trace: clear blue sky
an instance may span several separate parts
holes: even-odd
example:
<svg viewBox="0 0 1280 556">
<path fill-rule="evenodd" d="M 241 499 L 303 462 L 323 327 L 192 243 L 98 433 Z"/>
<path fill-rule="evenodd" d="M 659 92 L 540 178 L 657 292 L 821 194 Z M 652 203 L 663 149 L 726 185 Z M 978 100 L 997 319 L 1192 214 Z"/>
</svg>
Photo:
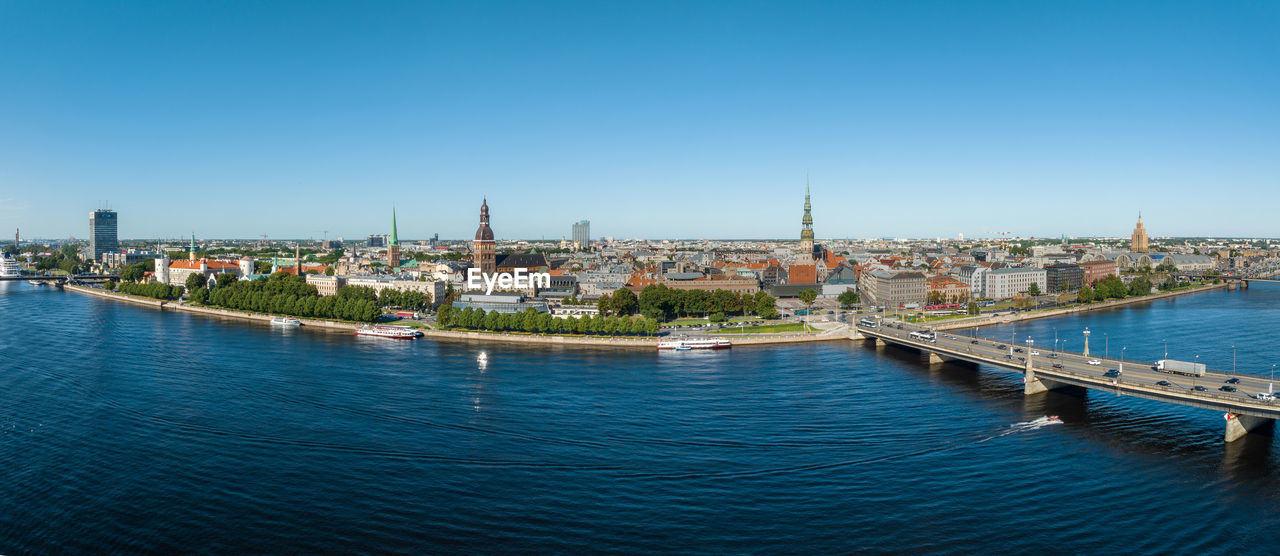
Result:
<svg viewBox="0 0 1280 556">
<path fill-rule="evenodd" d="M 474 233 L 481 196 L 488 194 L 498 237 L 560 238 L 578 218 L 591 218 L 593 237 L 798 237 L 805 172 L 811 173 L 816 234 L 819 238 L 886 236 L 1128 234 L 1140 209 L 1152 235 L 1280 235 L 1275 215 L 1280 193 L 1280 4 L 1273 2 L 506 2 L 9 2 L 0 3 L 0 237 L 19 225 L 29 237 L 87 236 L 87 214 L 103 199 L 120 212 L 121 237 L 257 237 L 356 237 L 388 231 L 391 205 L 398 209 L 401 238 L 467 238 Z"/>
</svg>

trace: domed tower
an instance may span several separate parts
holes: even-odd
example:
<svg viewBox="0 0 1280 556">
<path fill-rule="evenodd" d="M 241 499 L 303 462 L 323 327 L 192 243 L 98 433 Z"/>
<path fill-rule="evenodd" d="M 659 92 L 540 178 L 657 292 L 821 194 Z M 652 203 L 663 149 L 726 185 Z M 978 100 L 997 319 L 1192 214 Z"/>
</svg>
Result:
<svg viewBox="0 0 1280 556">
<path fill-rule="evenodd" d="M 489 211 L 486 198 L 482 203 L 480 214 L 480 224 L 475 235 L 473 246 L 473 266 L 480 269 L 483 274 L 493 274 L 496 270 L 496 246 L 493 232 L 490 226 Z"/>
</svg>

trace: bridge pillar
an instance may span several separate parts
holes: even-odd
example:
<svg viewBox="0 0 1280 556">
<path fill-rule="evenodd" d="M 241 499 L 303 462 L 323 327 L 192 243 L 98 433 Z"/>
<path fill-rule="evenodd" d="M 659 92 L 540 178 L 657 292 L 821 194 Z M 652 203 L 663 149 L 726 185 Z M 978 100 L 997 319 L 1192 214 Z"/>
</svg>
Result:
<svg viewBox="0 0 1280 556">
<path fill-rule="evenodd" d="M 1237 288 L 1235 282 L 1229 281 L 1228 281 L 1226 285 L 1227 287 L 1227 291 L 1233 291 Z"/>
<path fill-rule="evenodd" d="M 1226 422 L 1225 442 L 1232 442 L 1241 438 L 1251 432 L 1264 432 L 1269 433 L 1274 431 L 1274 426 L 1275 420 L 1266 418 L 1246 415 L 1240 415 L 1229 413 L 1224 415 Z"/>
<path fill-rule="evenodd" d="M 1032 395 L 1068 386 L 1052 380 L 1038 378 L 1030 361 L 1029 356 L 1024 371 L 1024 395 Z"/>
<path fill-rule="evenodd" d="M 881 338 L 876 338 L 875 341 L 875 346 L 878 347 L 883 347 L 887 345 L 887 343 Z"/>
<path fill-rule="evenodd" d="M 1241 283 L 1241 288 L 1244 289 L 1248 289 L 1249 287 L 1249 281 L 1244 279 Z"/>
<path fill-rule="evenodd" d="M 939 364 L 944 362 L 944 359 L 936 353 L 930 352 L 928 355 L 928 360 L 930 364 Z"/>
</svg>

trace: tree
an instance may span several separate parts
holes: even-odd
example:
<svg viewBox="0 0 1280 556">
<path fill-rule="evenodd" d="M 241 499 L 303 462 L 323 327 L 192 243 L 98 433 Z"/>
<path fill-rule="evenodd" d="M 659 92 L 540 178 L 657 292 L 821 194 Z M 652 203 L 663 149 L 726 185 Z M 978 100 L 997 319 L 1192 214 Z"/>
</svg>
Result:
<svg viewBox="0 0 1280 556">
<path fill-rule="evenodd" d="M 855 292 L 851 290 L 847 290 L 836 297 L 842 308 L 848 308 L 859 303 L 860 301 L 860 296 Z"/>
<path fill-rule="evenodd" d="M 610 303 L 614 313 L 620 316 L 627 316 L 635 314 L 639 307 L 639 301 L 637 296 L 630 290 L 626 288 L 620 288 L 612 294 Z"/>
<path fill-rule="evenodd" d="M 115 280 L 109 280 L 104 284 L 104 288 L 110 291 L 115 290 L 118 284 Z"/>
<path fill-rule="evenodd" d="M 1095 297 L 1094 290 L 1091 286 L 1084 286 L 1079 290 L 1077 298 L 1080 303 L 1089 303 L 1093 301 Z"/>
<path fill-rule="evenodd" d="M 967 308 L 969 315 L 976 315 L 980 314 L 980 307 L 978 303 L 970 301 Z"/>
<path fill-rule="evenodd" d="M 189 291 L 193 291 L 200 288 L 205 288 L 207 285 L 207 277 L 202 273 L 196 272 L 198 273 L 193 273 L 188 276 L 185 282 L 186 289 Z"/>
<path fill-rule="evenodd" d="M 1128 289 L 1129 296 L 1144 296 L 1150 294 L 1153 286 L 1152 282 L 1147 277 L 1143 276 L 1132 281 Z"/>
<path fill-rule="evenodd" d="M 709 321 L 713 323 L 721 323 L 727 320 L 725 313 L 721 312 L 716 312 L 709 315 Z"/>
<path fill-rule="evenodd" d="M 1031 296 L 1037 296 L 1041 294 L 1040 289 L 1037 282 L 1032 282 L 1029 287 L 1027 293 Z"/>
<path fill-rule="evenodd" d="M 817 291 L 808 287 L 798 292 L 797 296 L 808 308 L 817 299 Z"/>
<path fill-rule="evenodd" d="M 225 287 L 237 281 L 238 279 L 235 275 L 228 273 L 221 273 L 216 276 L 216 287 Z"/>
<path fill-rule="evenodd" d="M 601 315 L 608 315 L 612 308 L 612 302 L 609 294 L 606 293 L 601 295 L 597 302 L 597 307 Z"/>
</svg>

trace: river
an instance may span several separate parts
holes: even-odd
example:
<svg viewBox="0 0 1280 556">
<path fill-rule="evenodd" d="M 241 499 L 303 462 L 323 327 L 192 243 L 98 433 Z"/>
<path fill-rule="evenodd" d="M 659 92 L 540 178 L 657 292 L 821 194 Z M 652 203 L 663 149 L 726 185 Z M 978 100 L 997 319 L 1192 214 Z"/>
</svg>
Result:
<svg viewBox="0 0 1280 556">
<path fill-rule="evenodd" d="M 928 365 L 917 352 L 850 342 L 740 348 L 718 353 L 663 353 L 534 346 L 388 340 L 167 312 L 21 283 L 0 284 L 0 498 L 0 552 L 582 552 L 586 551 L 738 553 L 747 552 L 1273 552 L 1280 513 L 1280 456 L 1270 436 L 1255 435 L 1224 445 L 1222 414 L 1100 392 L 1023 395 L 1020 374 L 960 364 Z M 1039 348 L 1053 345 L 1054 332 L 1077 352 L 1085 325 L 1093 331 L 1090 348 L 1141 360 L 1171 356 L 1230 370 L 1233 344 L 1238 372 L 1267 375 L 1280 359 L 1280 285 L 1256 284 L 1248 291 L 1215 291 L 1111 310 L 1021 323 L 1011 332 L 1020 343 L 1030 334 Z M 979 335 L 1008 339 L 1008 326 L 979 330 Z M 1036 419 L 1059 414 L 1064 424 L 1046 425 Z"/>
</svg>

